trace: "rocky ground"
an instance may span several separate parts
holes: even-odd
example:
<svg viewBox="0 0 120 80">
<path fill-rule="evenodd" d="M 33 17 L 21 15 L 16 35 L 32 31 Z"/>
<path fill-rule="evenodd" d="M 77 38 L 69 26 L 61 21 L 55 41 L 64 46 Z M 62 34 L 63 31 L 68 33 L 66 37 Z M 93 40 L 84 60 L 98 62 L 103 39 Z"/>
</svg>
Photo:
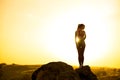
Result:
<svg viewBox="0 0 120 80">
<path fill-rule="evenodd" d="M 85 66 L 82 68 L 75 67 L 77 68 L 75 68 L 70 65 L 66 64 L 68 63 L 60 62 L 50 62 L 52 63 L 45 64 L 41 66 L 42 65 L 20 65 L 14 64 L 10 65 L 4 64 L 0 64 L 0 80 L 120 80 L 120 69 L 114 68 L 95 67 Z"/>
<path fill-rule="evenodd" d="M 93 73 L 91 70 L 89 66 L 84 66 L 81 68 L 79 68 L 75 70 L 74 71 L 73 67 L 63 62 L 53 62 L 43 65 L 35 71 L 32 75 L 32 80 L 98 80 L 96 75 L 94 74 Z"/>
</svg>

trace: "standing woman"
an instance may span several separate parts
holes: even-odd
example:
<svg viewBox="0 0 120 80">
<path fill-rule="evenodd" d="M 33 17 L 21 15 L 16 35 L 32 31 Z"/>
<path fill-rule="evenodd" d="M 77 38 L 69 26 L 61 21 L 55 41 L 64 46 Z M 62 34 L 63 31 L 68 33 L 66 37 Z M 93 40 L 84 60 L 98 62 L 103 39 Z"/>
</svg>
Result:
<svg viewBox="0 0 120 80">
<path fill-rule="evenodd" d="M 80 67 L 82 67 L 84 62 L 84 56 L 85 44 L 86 34 L 84 30 L 85 26 L 84 24 L 78 24 L 78 27 L 75 33 L 75 38 L 76 46 L 78 53 L 78 58 Z"/>
</svg>

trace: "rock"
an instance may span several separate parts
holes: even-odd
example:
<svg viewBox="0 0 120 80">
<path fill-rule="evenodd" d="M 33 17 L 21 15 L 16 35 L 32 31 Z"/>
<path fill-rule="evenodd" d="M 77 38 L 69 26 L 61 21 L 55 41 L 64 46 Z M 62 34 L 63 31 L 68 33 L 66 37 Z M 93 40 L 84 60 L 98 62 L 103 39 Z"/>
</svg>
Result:
<svg viewBox="0 0 120 80">
<path fill-rule="evenodd" d="M 32 80 L 80 80 L 78 75 L 75 70 L 74 72 L 74 69 L 72 68 L 73 67 L 63 62 L 52 62 L 44 65 L 43 65 L 35 71 L 33 72 L 32 76 Z"/>
<path fill-rule="evenodd" d="M 98 80 L 96 75 L 92 72 L 89 66 L 84 66 L 81 68 L 76 69 L 77 74 L 78 73 L 81 80 Z"/>
<path fill-rule="evenodd" d="M 73 67 L 63 62 L 50 62 L 50 63 L 43 65 L 39 68 L 33 72 L 32 76 L 32 80 L 97 80 L 97 78 L 91 71 L 89 66 L 85 66 L 82 68 L 80 68 L 75 70 L 72 68 Z"/>
</svg>

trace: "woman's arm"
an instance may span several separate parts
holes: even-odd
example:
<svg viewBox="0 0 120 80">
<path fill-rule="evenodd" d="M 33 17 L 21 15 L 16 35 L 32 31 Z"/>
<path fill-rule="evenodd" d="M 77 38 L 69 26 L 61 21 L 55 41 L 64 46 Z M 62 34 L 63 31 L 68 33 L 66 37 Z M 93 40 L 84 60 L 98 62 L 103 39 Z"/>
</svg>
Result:
<svg viewBox="0 0 120 80">
<path fill-rule="evenodd" d="M 76 41 L 77 31 L 75 31 L 75 43 Z"/>
<path fill-rule="evenodd" d="M 86 38 L 86 33 L 84 33 L 84 41 Z"/>
</svg>

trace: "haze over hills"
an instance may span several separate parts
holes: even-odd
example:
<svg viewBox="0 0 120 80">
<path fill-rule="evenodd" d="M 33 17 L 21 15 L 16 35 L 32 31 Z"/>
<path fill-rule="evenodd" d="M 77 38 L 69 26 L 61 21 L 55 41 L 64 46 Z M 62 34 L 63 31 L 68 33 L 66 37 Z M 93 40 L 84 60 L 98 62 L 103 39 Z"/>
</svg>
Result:
<svg viewBox="0 0 120 80">
<path fill-rule="evenodd" d="M 42 66 L 40 65 L 21 65 L 11 64 L 13 65 L 0 64 L 0 80 L 31 80 L 32 73 L 38 68 Z M 120 67 L 119 69 L 117 68 L 112 68 L 98 67 L 94 68 L 96 67 L 91 67 L 91 69 L 96 76 L 98 77 L 98 80 L 116 80 L 116 78 L 120 78 Z M 75 69 L 78 68 L 77 66 Z"/>
</svg>

